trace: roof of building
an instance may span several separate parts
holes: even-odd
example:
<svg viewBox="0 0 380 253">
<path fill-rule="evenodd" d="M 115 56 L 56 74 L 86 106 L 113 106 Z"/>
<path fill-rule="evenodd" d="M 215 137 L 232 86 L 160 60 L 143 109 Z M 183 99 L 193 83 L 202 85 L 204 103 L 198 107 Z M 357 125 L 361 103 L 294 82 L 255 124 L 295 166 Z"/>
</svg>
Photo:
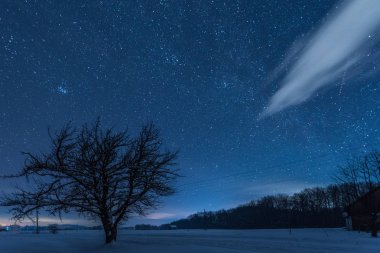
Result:
<svg viewBox="0 0 380 253">
<path fill-rule="evenodd" d="M 349 204 L 346 208 L 346 210 L 358 203 L 362 201 L 364 199 L 371 195 L 377 191 L 379 191 L 380 189 L 380 185 L 376 187 L 360 197 L 353 202 Z"/>
</svg>

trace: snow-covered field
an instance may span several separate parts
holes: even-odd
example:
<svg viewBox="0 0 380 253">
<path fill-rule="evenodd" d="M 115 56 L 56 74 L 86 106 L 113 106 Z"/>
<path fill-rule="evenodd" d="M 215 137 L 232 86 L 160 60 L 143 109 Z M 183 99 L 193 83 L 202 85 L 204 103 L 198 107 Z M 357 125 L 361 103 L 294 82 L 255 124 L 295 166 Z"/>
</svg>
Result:
<svg viewBox="0 0 380 253">
<path fill-rule="evenodd" d="M 359 253 L 380 252 L 380 238 L 371 238 L 368 233 L 349 232 L 342 229 L 294 229 L 290 235 L 288 230 L 278 229 L 268 230 L 184 230 L 162 231 L 120 231 L 118 243 L 108 246 L 103 245 L 103 234 L 99 231 L 73 231 L 61 232 L 55 235 L 46 233 L 38 235 L 18 232 L 0 232 L 0 253 L 7 253 L 80 253 L 103 252 L 122 253 L 126 252 L 141 253 L 163 252 L 168 253 L 187 253 L 191 252 L 202 253 L 210 253 L 255 252 L 259 253 L 288 252 L 313 252 L 317 253 L 330 252 Z"/>
</svg>

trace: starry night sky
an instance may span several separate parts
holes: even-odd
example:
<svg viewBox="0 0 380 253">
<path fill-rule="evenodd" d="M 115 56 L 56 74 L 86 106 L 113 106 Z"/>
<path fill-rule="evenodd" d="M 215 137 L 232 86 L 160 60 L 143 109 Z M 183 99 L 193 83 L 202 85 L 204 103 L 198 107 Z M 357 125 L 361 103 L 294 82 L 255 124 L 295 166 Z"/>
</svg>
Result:
<svg viewBox="0 0 380 253">
<path fill-rule="evenodd" d="M 48 145 L 47 128 L 58 129 L 69 121 L 78 126 L 86 122 L 92 122 L 100 115 L 104 126 L 128 127 L 134 134 L 146 121 L 153 120 L 160 129 L 167 147 L 180 150 L 178 166 L 183 177 L 177 181 L 179 193 L 165 200 L 161 208 L 148 217 L 158 223 L 199 211 L 233 207 L 266 194 L 295 192 L 304 188 L 331 183 L 337 165 L 344 164 L 345 160 L 380 147 L 380 77 L 376 69 L 377 57 L 366 63 L 365 72 L 358 71 L 354 77 L 347 78 L 343 75 L 327 88 L 322 89 L 308 101 L 263 118 L 259 117 L 272 96 L 281 86 L 281 82 L 270 78 L 273 72 L 286 58 L 294 43 L 316 31 L 331 11 L 340 8 L 340 1 L 325 0 L 219 1 L 113 1 L 5 0 L 0 0 L 0 168 L 2 174 L 17 171 L 24 163 L 22 151 L 47 151 Z M 14 186 L 7 182 L 1 182 L 0 191 L 9 191 Z M 371 47 L 371 53 L 377 52 L 378 47 Z M 2 217 L 8 217 L 4 209 Z"/>
</svg>

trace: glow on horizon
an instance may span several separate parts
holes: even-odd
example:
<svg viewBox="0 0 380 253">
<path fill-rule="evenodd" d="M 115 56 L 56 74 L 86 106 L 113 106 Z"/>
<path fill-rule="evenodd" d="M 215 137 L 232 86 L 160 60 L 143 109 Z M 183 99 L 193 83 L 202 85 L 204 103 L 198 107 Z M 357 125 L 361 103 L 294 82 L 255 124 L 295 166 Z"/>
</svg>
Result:
<svg viewBox="0 0 380 253">
<path fill-rule="evenodd" d="M 83 219 L 77 218 L 79 219 L 71 219 L 73 218 L 68 219 L 64 219 L 60 220 L 59 218 L 49 217 L 41 217 L 39 221 L 40 226 L 45 226 L 51 224 L 79 225 L 92 226 L 97 225 L 97 223 Z M 0 225 L 3 226 L 15 225 L 28 226 L 35 225 L 35 223 L 34 223 L 28 219 L 26 219 L 21 222 L 14 222 L 16 221 L 9 219 L 11 218 L 0 218 Z"/>
</svg>

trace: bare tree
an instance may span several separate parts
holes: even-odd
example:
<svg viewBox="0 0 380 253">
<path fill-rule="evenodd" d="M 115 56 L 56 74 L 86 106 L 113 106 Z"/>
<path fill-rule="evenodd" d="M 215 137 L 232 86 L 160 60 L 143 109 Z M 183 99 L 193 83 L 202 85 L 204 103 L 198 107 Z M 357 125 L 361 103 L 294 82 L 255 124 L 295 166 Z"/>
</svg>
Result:
<svg viewBox="0 0 380 253">
<path fill-rule="evenodd" d="M 15 193 L 4 196 L 3 197 L 1 205 L 6 206 L 10 206 L 12 207 L 10 211 L 13 217 L 12 218 L 16 221 L 21 221 L 25 219 L 25 218 L 29 219 L 32 223 L 36 224 L 36 233 L 38 234 L 40 233 L 39 220 L 40 210 L 44 205 L 44 196 L 50 191 L 47 185 L 43 185 L 37 184 L 37 187 L 33 187 L 33 190 L 27 191 L 19 187 Z"/>
<path fill-rule="evenodd" d="M 101 130 L 99 120 L 91 126 L 83 125 L 79 131 L 68 125 L 51 138 L 52 144 L 50 152 L 39 155 L 28 153 L 24 167 L 17 176 L 24 176 L 34 179 L 29 181 L 39 190 L 34 191 L 29 187 L 7 196 L 1 205 L 12 206 L 13 218 L 19 219 L 43 209 L 53 215 L 61 216 L 62 212 L 74 211 L 84 216 L 101 221 L 105 234 L 105 240 L 107 244 L 117 240 L 117 227 L 134 213 L 142 215 L 159 204 L 160 197 L 173 194 L 174 190 L 171 185 L 177 176 L 177 172 L 174 167 L 178 152 L 162 151 L 162 143 L 158 131 L 152 123 L 148 124 L 142 128 L 137 137 L 133 138 L 128 135 L 127 131 L 116 132 L 112 129 Z M 37 200 L 38 193 L 44 193 Z"/>
<path fill-rule="evenodd" d="M 351 195 L 354 200 L 358 198 L 366 193 L 371 190 L 380 185 L 380 152 L 375 151 L 362 157 L 352 159 L 346 163 L 346 165 L 339 167 L 338 171 L 334 178 L 337 182 L 345 185 L 347 187 L 345 189 L 347 194 Z"/>
</svg>

